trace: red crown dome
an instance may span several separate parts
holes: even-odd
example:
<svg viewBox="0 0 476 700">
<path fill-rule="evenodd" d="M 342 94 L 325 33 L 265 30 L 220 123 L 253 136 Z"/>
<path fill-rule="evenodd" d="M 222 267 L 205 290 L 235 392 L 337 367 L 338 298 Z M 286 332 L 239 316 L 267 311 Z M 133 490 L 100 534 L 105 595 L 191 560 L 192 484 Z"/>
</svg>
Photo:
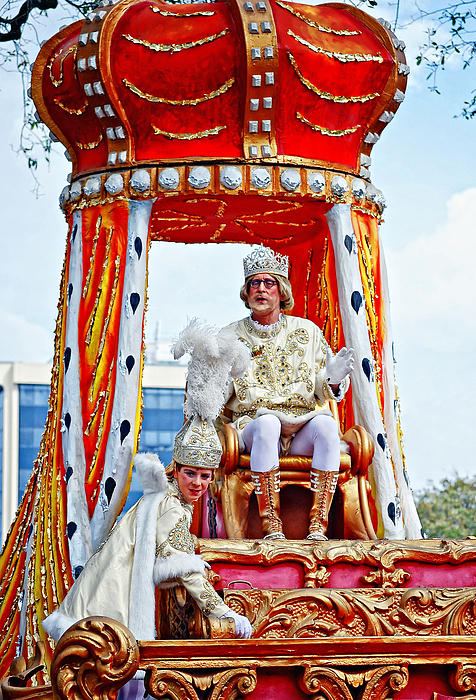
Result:
<svg viewBox="0 0 476 700">
<path fill-rule="evenodd" d="M 73 177 L 150 164 L 224 163 L 262 163 L 320 167 L 366 177 L 369 152 L 402 100 L 408 71 L 400 43 L 381 23 L 356 8 L 337 3 L 314 6 L 291 4 L 282 0 L 238 1 L 191 5 L 173 5 L 155 0 L 124 0 L 113 6 L 104 1 L 83 23 L 77 22 L 58 33 L 42 47 L 33 71 L 32 92 L 41 118 L 67 147 L 73 161 Z"/>
</svg>

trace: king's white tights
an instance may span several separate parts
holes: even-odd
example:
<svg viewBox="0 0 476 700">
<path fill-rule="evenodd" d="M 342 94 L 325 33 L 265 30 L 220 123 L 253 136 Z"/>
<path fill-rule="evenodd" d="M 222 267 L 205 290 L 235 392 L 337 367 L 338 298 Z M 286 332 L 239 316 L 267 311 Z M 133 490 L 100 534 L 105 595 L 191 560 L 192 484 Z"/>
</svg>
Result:
<svg viewBox="0 0 476 700">
<path fill-rule="evenodd" d="M 316 416 L 306 423 L 296 434 L 292 440 L 290 454 L 312 456 L 312 468 L 323 471 L 339 471 L 340 461 L 340 441 L 337 424 L 332 416 L 324 414 Z M 260 472 L 270 471 L 279 465 L 279 442 L 281 431 L 281 424 L 276 415 L 268 414 L 258 417 L 247 424 L 243 430 L 242 435 L 246 449 L 250 454 L 250 463 L 251 471 Z"/>
</svg>

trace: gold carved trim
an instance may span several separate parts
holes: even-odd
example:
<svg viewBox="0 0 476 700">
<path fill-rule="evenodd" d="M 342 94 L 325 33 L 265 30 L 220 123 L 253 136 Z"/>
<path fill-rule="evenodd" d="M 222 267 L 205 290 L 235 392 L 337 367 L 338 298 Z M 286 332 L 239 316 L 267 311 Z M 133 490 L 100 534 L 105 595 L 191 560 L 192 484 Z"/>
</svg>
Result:
<svg viewBox="0 0 476 700">
<path fill-rule="evenodd" d="M 233 700 L 249 694 L 255 690 L 257 683 L 257 675 L 255 670 L 251 668 L 244 668 L 226 669 L 211 673 L 186 673 L 178 671 L 153 668 L 146 676 L 145 684 L 147 692 L 155 698 L 169 697 L 173 700 L 200 700 L 197 691 L 209 690 L 207 696 L 208 700 Z"/>
<path fill-rule="evenodd" d="M 151 50 L 158 52 L 167 52 L 176 53 L 182 50 L 185 50 L 213 42 L 217 39 L 222 37 L 229 33 L 229 28 L 226 28 L 218 33 L 193 41 L 188 42 L 181 44 L 173 44 L 169 45 L 165 44 L 158 44 L 133 37 L 129 34 L 123 34 L 123 38 L 133 43 L 141 45 Z"/>
<path fill-rule="evenodd" d="M 322 32 L 336 35 L 341 36 L 352 36 L 359 35 L 363 32 L 356 30 L 340 30 L 334 29 L 321 25 L 313 20 L 310 19 L 294 8 L 287 4 L 279 0 L 276 0 L 276 4 L 281 7 L 287 10 L 292 14 L 310 26 L 317 29 Z"/>
<path fill-rule="evenodd" d="M 331 130 L 319 125 L 315 124 L 310 121 L 305 117 L 298 111 L 296 111 L 296 116 L 298 120 L 309 126 L 312 130 L 317 131 L 324 135 L 334 137 L 339 137 L 351 134 L 358 130 L 361 126 L 360 124 L 346 129 L 338 130 Z"/>
<path fill-rule="evenodd" d="M 71 627 L 61 638 L 56 646 L 51 667 L 52 685 L 55 697 L 64 700 L 79 698 L 115 697 L 119 688 L 133 677 L 139 665 L 139 648 L 133 635 L 123 624 L 103 617 L 95 616 L 81 621 Z"/>
<path fill-rule="evenodd" d="M 462 636 L 476 636 L 476 589 L 375 589 L 307 589 L 297 590 L 237 590 L 225 589 L 225 602 L 229 607 L 248 618 L 253 625 L 253 638 L 266 639 L 337 637 L 367 637 Z"/>
<path fill-rule="evenodd" d="M 299 680 L 299 686 L 303 692 L 316 698 L 316 692 L 319 691 L 319 697 L 323 697 L 329 700 L 352 700 L 353 696 L 350 688 L 362 688 L 359 696 L 361 700 L 385 700 L 390 694 L 404 689 L 408 683 L 409 675 L 407 665 L 401 664 L 397 665 L 389 665 L 356 672 L 343 671 L 337 668 L 330 669 L 326 667 L 306 665 L 302 676 Z"/>
<path fill-rule="evenodd" d="M 299 79 L 303 85 L 323 99 L 338 103 L 363 103 L 375 99 L 380 96 L 380 93 L 371 93 L 366 95 L 356 96 L 346 96 L 334 95 L 320 89 L 303 76 L 292 53 L 288 50 L 286 53 Z"/>
<path fill-rule="evenodd" d="M 178 17 L 176 18 L 187 17 L 206 16 L 208 17 L 217 14 L 213 11 L 200 11 L 188 13 L 181 13 L 164 10 L 156 6 L 149 6 L 153 13 L 157 13 L 163 16 L 170 17 Z"/>
<path fill-rule="evenodd" d="M 447 675 L 451 685 L 457 692 L 466 692 L 476 689 L 476 664 L 466 662 L 458 660 L 456 663 L 456 669 L 454 669 Z"/>
<path fill-rule="evenodd" d="M 186 105 L 193 106 L 212 99 L 225 93 L 231 88 L 235 81 L 235 79 L 231 78 L 218 88 L 198 98 L 179 100 L 172 100 L 167 98 L 159 97 L 143 92 L 136 86 L 127 79 L 123 77 L 123 82 L 129 90 L 139 97 L 151 102 L 169 104 L 175 106 L 182 106 Z"/>
<path fill-rule="evenodd" d="M 214 540 L 202 539 L 200 552 L 209 563 L 233 561 L 242 564 L 270 566 L 280 562 L 294 561 L 303 566 L 304 576 L 304 587 L 318 587 L 326 584 L 320 583 L 324 574 L 316 575 L 321 570 L 328 571 L 332 565 L 344 563 L 369 567 L 371 572 L 361 577 L 362 583 L 381 588 L 397 588 L 404 583 L 412 581 L 411 574 L 403 568 L 406 562 L 426 563 L 435 565 L 448 564 L 458 565 L 468 562 L 476 562 L 476 542 L 472 540 L 443 540 L 389 541 L 339 540 L 315 543 L 300 541 L 271 542 L 260 540 Z"/>
<path fill-rule="evenodd" d="M 216 135 L 221 131 L 228 127 L 219 125 L 206 130 L 193 133 L 181 133 L 167 132 L 162 130 L 155 125 L 151 125 L 156 135 L 161 135 L 171 139 L 188 140 L 192 140 L 205 138 Z"/>
<path fill-rule="evenodd" d="M 358 62 L 372 62 L 383 63 L 383 56 L 379 53 L 375 55 L 371 54 L 364 54 L 358 53 L 352 54 L 333 51 L 329 51 L 321 47 L 312 44 L 303 38 L 296 34 L 289 28 L 286 33 L 298 42 L 305 46 L 314 52 L 322 54 L 330 58 L 333 58 L 343 63 Z"/>
</svg>

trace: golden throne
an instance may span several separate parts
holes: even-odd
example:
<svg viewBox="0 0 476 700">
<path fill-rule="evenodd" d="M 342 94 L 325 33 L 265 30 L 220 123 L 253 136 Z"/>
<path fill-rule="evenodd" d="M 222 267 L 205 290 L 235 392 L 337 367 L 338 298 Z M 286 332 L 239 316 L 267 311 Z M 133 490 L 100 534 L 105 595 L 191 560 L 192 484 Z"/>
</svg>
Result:
<svg viewBox="0 0 476 700">
<path fill-rule="evenodd" d="M 369 500 L 371 488 L 368 478 L 368 469 L 374 455 L 374 445 L 370 436 L 362 426 L 352 426 L 341 438 L 342 445 L 339 478 L 329 517 L 328 535 L 332 538 L 368 540 L 377 540 Z M 230 424 L 224 424 L 218 430 L 223 449 L 223 456 L 215 477 L 212 492 L 215 499 L 221 506 L 227 537 L 231 539 L 261 538 L 262 534 L 250 474 L 250 454 L 240 454 L 237 431 Z M 307 533 L 308 515 L 311 505 L 312 495 L 310 490 L 309 475 L 312 458 L 298 455 L 280 456 L 281 492 L 281 515 L 287 539 L 304 539 Z M 337 405 L 335 401 L 330 401 L 330 407 L 338 423 Z"/>
</svg>

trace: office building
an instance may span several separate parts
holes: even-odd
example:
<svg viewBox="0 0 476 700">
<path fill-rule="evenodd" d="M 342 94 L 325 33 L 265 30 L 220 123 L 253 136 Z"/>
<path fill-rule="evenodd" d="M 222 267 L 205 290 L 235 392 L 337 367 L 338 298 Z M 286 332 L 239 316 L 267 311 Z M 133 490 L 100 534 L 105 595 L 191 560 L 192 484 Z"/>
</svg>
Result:
<svg viewBox="0 0 476 700">
<path fill-rule="evenodd" d="M 3 543 L 30 475 L 39 447 L 45 424 L 50 390 L 51 364 L 0 363 L 0 460 L 1 474 L 0 485 L 1 537 Z M 175 434 L 183 423 L 183 404 L 186 366 L 167 360 L 167 356 L 156 341 L 149 350 L 143 378 L 143 418 L 139 451 L 156 452 L 165 464 L 169 463 L 172 457 L 173 442 Z M 133 505 L 143 493 L 134 472 L 126 507 Z"/>
</svg>

